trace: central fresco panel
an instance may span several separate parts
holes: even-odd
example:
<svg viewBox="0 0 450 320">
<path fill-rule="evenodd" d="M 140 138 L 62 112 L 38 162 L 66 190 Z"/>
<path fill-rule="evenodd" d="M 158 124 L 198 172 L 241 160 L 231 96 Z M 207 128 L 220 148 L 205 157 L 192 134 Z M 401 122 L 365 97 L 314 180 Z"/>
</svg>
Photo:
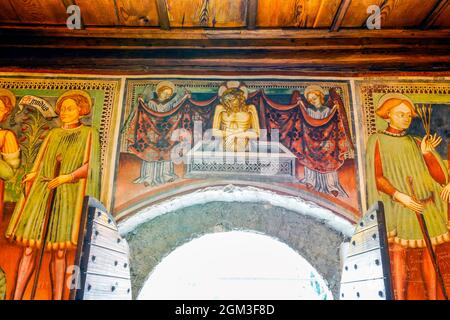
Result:
<svg viewBox="0 0 450 320">
<path fill-rule="evenodd" d="M 244 184 L 268 189 L 314 201 L 354 221 L 358 218 L 360 210 L 359 203 L 353 115 L 350 82 L 341 80 L 294 80 L 266 78 L 213 78 L 209 79 L 185 78 L 127 78 L 120 138 L 120 146 L 114 195 L 113 212 L 121 217 L 146 205 L 174 195 L 213 185 Z"/>
</svg>

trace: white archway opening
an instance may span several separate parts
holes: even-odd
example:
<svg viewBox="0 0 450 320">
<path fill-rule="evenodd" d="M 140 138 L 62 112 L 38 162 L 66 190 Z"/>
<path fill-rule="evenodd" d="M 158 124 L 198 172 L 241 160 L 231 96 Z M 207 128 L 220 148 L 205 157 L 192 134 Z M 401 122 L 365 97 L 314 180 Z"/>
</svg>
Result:
<svg viewBox="0 0 450 320">
<path fill-rule="evenodd" d="M 242 300 L 253 299 L 262 300 L 266 299 L 275 300 L 281 299 L 298 300 L 333 299 L 332 295 L 325 282 L 315 269 L 300 255 L 294 250 L 285 244 L 271 237 L 253 232 L 239 231 L 232 231 L 205 235 L 180 246 L 161 261 L 148 278 L 138 296 L 140 300 L 179 299 L 185 300 L 190 299 L 214 300 L 233 299 Z"/>
<path fill-rule="evenodd" d="M 297 197 L 281 195 L 272 191 L 257 188 L 248 186 L 247 187 L 237 186 L 230 184 L 225 187 L 219 186 L 204 188 L 188 194 L 178 196 L 165 201 L 159 204 L 147 207 L 137 212 L 129 217 L 119 221 L 118 226 L 120 234 L 124 236 L 128 233 L 133 231 L 140 225 L 149 221 L 157 217 L 176 210 L 195 205 L 199 205 L 216 201 L 223 202 L 252 202 L 256 203 L 260 202 L 269 203 L 274 206 L 284 208 L 321 221 L 331 228 L 341 233 L 346 236 L 351 237 L 354 231 L 354 225 L 349 221 L 341 217 L 329 210 Z"/>
</svg>

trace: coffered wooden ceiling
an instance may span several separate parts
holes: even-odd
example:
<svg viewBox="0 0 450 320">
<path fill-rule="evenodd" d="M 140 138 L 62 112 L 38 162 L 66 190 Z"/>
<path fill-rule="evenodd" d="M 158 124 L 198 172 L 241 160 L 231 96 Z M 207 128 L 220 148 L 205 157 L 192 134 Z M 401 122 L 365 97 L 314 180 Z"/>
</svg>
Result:
<svg viewBox="0 0 450 320">
<path fill-rule="evenodd" d="M 331 28 L 334 21 L 341 15 L 340 28 L 363 28 L 368 15 L 367 8 L 374 3 L 382 9 L 382 28 L 411 28 L 430 27 L 435 28 L 450 27 L 450 8 L 448 1 L 434 0 L 287 0 L 0 0 L 0 24 L 5 25 L 36 25 L 63 26 L 67 18 L 66 7 L 73 4 L 80 6 L 84 27 L 147 27 L 180 28 L 309 28 L 314 29 Z"/>
<path fill-rule="evenodd" d="M 21 64 L 34 54 L 42 62 L 57 49 L 102 50 L 104 56 L 110 54 L 111 59 L 127 51 L 126 56 L 140 66 L 156 65 L 160 66 L 188 59 L 188 66 L 200 65 L 204 63 L 216 66 L 228 65 L 243 66 L 255 65 L 282 68 L 289 66 L 303 67 L 314 64 L 317 68 L 334 63 L 339 69 L 339 64 L 370 68 L 399 68 L 403 65 L 421 65 L 420 70 L 450 70 L 450 0 L 0 0 L 0 50 L 0 68 L 11 60 Z M 66 27 L 67 9 L 71 5 L 78 5 L 81 11 L 81 30 L 71 30 Z M 366 26 L 369 5 L 378 5 L 381 10 L 381 30 L 369 30 Z M 24 52 L 16 48 L 34 48 Z M 54 51 L 38 53 L 44 48 Z M 86 52 L 77 51 L 77 58 Z M 114 54 L 106 50 L 116 50 Z"/>
</svg>

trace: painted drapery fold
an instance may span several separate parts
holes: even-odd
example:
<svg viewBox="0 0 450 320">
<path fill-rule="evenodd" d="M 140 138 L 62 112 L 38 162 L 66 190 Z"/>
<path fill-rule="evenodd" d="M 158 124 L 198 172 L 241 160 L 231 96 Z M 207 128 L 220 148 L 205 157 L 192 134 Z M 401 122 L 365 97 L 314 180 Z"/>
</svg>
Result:
<svg viewBox="0 0 450 320">
<path fill-rule="evenodd" d="M 315 170 L 322 173 L 335 172 L 344 164 L 346 154 L 353 151 L 353 146 L 349 132 L 347 119 L 341 99 L 332 88 L 330 91 L 329 107 L 331 111 L 328 116 L 321 119 L 315 119 L 308 115 L 306 108 L 309 108 L 308 104 L 300 95 L 298 91 L 294 91 L 291 100 L 291 104 L 285 105 L 279 104 L 273 101 L 262 92 L 259 100 L 261 113 L 265 122 L 265 126 L 269 132 L 274 129 L 279 129 L 280 142 L 290 149 L 297 158 L 297 166 L 304 166 Z"/>
<path fill-rule="evenodd" d="M 198 120 L 202 122 L 202 131 L 211 128 L 211 121 L 214 108 L 218 103 L 218 97 L 216 96 L 206 101 L 197 101 L 190 98 L 184 99 L 170 111 L 162 113 L 156 112 L 150 109 L 146 104 L 143 99 L 139 98 L 137 107 L 134 113 L 130 115 L 129 123 L 126 129 L 128 137 L 128 150 L 143 160 L 148 161 L 169 160 L 171 150 L 178 142 L 171 139 L 172 133 L 177 129 L 184 129 L 192 133 L 194 128 L 194 121 Z"/>
<path fill-rule="evenodd" d="M 299 91 L 294 91 L 289 105 L 276 102 L 267 96 L 262 89 L 249 94 L 248 101 L 255 105 L 259 113 L 260 127 L 267 130 L 269 135 L 272 129 L 279 129 L 280 142 L 290 149 L 297 157 L 297 166 L 306 166 L 320 172 L 324 173 L 337 171 L 344 163 L 345 155 L 353 151 L 353 147 L 342 101 L 338 94 L 332 89 L 330 93 L 330 103 L 337 104 L 328 106 L 333 109 L 328 116 L 323 119 L 315 119 L 308 115 L 306 108 L 309 108 L 308 104 L 300 95 Z M 219 98 L 215 96 L 205 101 L 196 101 L 189 97 L 183 100 L 169 112 L 159 113 L 150 109 L 140 97 L 137 106 L 127 122 L 128 151 L 145 161 L 169 160 L 170 151 L 177 142 L 170 139 L 175 129 L 185 129 L 192 133 L 194 125 L 193 120 L 202 120 L 203 131 L 211 128 L 210 120 L 215 107 L 219 102 Z"/>
</svg>

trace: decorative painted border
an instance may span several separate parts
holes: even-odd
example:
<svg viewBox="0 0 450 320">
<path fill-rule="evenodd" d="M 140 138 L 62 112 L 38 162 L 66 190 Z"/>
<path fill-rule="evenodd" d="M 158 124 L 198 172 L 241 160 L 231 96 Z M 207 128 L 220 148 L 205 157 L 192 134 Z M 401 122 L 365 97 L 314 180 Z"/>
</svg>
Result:
<svg viewBox="0 0 450 320">
<path fill-rule="evenodd" d="M 364 123 L 366 138 L 372 134 L 376 133 L 376 119 L 373 93 L 399 93 L 407 95 L 410 94 L 450 94 L 450 82 L 418 82 L 414 83 L 404 82 L 387 82 L 383 83 L 377 82 L 363 82 L 357 81 L 357 91 L 359 91 L 364 115 Z"/>
</svg>

